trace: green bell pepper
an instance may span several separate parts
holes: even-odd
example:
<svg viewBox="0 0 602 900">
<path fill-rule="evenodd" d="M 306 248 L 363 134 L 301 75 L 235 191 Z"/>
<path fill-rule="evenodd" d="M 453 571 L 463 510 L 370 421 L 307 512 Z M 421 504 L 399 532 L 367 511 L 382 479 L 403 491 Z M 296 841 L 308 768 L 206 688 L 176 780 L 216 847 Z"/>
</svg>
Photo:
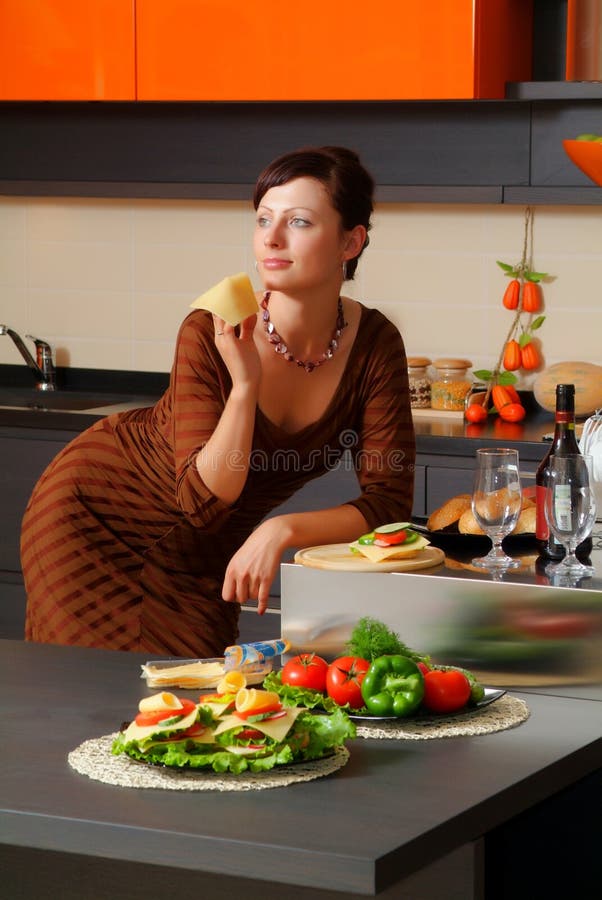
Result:
<svg viewBox="0 0 602 900">
<path fill-rule="evenodd" d="M 424 680 L 423 675 L 414 661 L 402 655 L 385 655 L 377 658 L 372 662 L 361 684 L 362 698 L 371 715 L 404 717 L 411 715 L 419 706 L 424 696 Z"/>
</svg>

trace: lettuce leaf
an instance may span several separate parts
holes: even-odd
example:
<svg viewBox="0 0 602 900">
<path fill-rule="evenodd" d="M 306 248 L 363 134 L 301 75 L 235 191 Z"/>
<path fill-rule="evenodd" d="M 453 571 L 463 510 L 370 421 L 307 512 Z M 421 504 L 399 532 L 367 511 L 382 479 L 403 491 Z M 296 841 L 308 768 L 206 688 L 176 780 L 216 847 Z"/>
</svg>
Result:
<svg viewBox="0 0 602 900">
<path fill-rule="evenodd" d="M 319 691 L 283 684 L 280 671 L 273 671 L 266 676 L 262 685 L 265 690 L 273 691 L 278 694 L 284 706 L 292 707 L 299 706 L 309 709 L 319 708 L 331 713 L 341 709 L 329 696 Z"/>
</svg>

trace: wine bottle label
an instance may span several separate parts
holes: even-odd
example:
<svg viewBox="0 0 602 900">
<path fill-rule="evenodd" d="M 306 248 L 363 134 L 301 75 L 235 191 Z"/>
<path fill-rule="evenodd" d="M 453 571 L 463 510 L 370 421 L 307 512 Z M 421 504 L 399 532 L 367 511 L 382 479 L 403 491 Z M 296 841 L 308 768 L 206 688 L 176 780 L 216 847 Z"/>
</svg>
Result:
<svg viewBox="0 0 602 900">
<path fill-rule="evenodd" d="M 570 485 L 558 485 L 555 490 L 553 503 L 554 505 L 554 516 L 555 528 L 557 527 L 559 531 L 568 532 L 572 531 L 571 498 L 571 489 Z"/>
<path fill-rule="evenodd" d="M 570 430 L 574 430 L 575 426 L 574 419 L 574 413 L 567 411 L 556 411 L 555 416 L 555 424 L 565 424 Z"/>
</svg>

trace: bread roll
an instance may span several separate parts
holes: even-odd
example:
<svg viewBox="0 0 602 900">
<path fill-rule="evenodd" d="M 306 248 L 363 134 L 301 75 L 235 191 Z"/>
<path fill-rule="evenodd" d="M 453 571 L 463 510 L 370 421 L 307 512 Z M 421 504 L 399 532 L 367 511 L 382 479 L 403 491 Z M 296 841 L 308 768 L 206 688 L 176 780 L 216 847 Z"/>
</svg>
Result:
<svg viewBox="0 0 602 900">
<path fill-rule="evenodd" d="M 427 521 L 427 528 L 431 531 L 436 531 L 441 530 L 457 522 L 465 511 L 471 508 L 471 495 L 467 494 L 462 494 L 454 497 L 449 500 L 431 514 Z"/>
<path fill-rule="evenodd" d="M 515 534 L 520 534 L 535 533 L 535 526 L 536 512 L 535 505 L 533 504 L 522 509 L 515 529 L 510 533 Z M 458 522 L 458 529 L 460 533 L 471 535 L 482 535 L 485 533 L 480 527 L 476 521 L 470 508 L 463 513 Z"/>
</svg>

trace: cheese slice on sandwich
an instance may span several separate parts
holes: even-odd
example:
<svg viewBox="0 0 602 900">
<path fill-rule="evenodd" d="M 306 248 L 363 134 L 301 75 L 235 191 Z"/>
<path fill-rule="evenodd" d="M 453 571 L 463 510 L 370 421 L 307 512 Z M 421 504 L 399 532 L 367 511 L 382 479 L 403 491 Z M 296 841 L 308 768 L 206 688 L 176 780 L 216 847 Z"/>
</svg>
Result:
<svg viewBox="0 0 602 900">
<path fill-rule="evenodd" d="M 295 721 L 299 714 L 304 711 L 302 707 L 292 707 L 283 709 L 277 718 L 249 722 L 247 727 L 260 731 L 267 736 L 278 742 L 282 742 Z M 223 718 L 214 731 L 214 737 L 233 728 L 243 726 L 246 724 L 244 720 L 233 714 Z"/>
<path fill-rule="evenodd" d="M 349 545 L 352 550 L 356 550 L 372 562 L 377 563 L 390 560 L 410 558 L 416 556 L 429 545 L 430 541 L 419 535 L 416 540 L 406 545 L 400 544 L 387 547 L 380 547 L 373 544 L 360 544 L 358 540 Z"/>
<path fill-rule="evenodd" d="M 258 311 L 259 307 L 251 282 L 246 273 L 240 273 L 236 275 L 227 277 L 199 297 L 191 304 L 191 308 L 199 308 L 208 310 L 223 319 L 231 325 L 235 326 Z"/>
</svg>

